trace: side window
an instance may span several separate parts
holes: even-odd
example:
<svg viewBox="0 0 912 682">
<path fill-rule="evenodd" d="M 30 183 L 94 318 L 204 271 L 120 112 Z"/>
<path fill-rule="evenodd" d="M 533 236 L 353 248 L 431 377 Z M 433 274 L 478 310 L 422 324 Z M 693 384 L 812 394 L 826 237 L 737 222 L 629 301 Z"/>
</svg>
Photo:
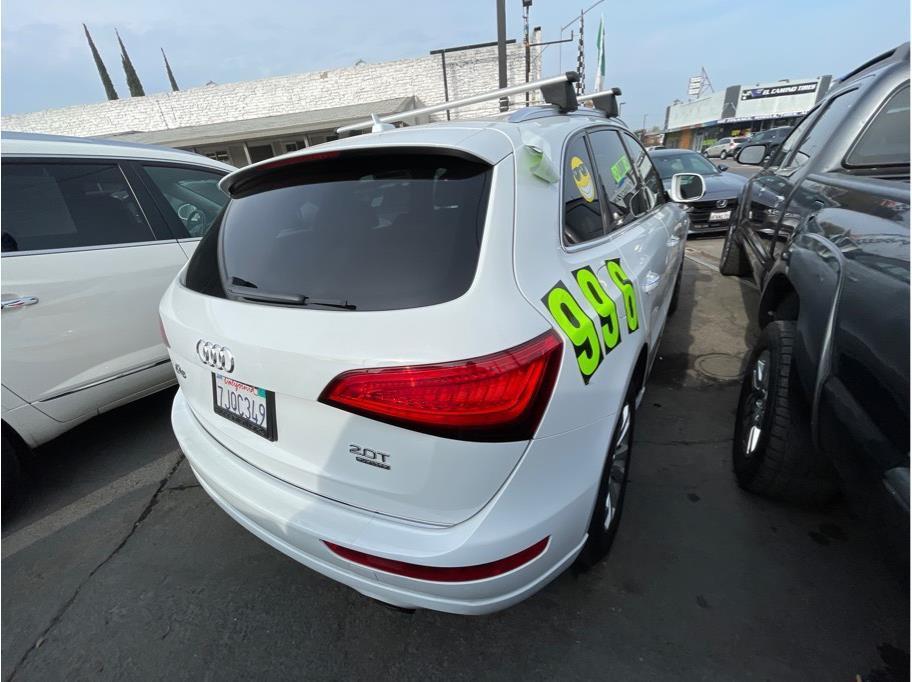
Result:
<svg viewBox="0 0 912 682">
<path fill-rule="evenodd" d="M 623 145 L 617 132 L 610 130 L 599 130 L 589 134 L 599 178 L 601 182 L 607 204 L 605 212 L 608 218 L 608 228 L 610 232 L 632 221 L 638 214 L 643 212 L 634 164 Z"/>
<path fill-rule="evenodd" d="M 5 160 L 2 165 L 2 195 L 0 199 L 0 222 L 2 226 L 2 251 L 7 252 L 86 247 L 150 241 L 155 238 L 120 168 L 116 164 L 74 163 L 23 163 Z"/>
<path fill-rule="evenodd" d="M 908 83 L 891 97 L 870 122 L 848 155 L 845 162 L 847 166 L 863 166 L 910 165 L 910 102 L 909 87 Z"/>
<path fill-rule="evenodd" d="M 856 100 L 858 95 L 858 90 L 852 90 L 832 99 L 816 120 L 805 137 L 799 144 L 797 149 L 790 159 L 785 160 L 786 167 L 800 167 L 816 155 L 829 139 L 834 131 L 843 121 Z"/>
<path fill-rule="evenodd" d="M 622 138 L 628 151 L 628 155 L 641 180 L 640 199 L 638 203 L 636 214 L 638 215 L 649 211 L 664 202 L 664 188 L 659 175 L 650 158 L 638 140 L 629 134 L 623 133 Z"/>
<path fill-rule="evenodd" d="M 563 234 L 565 244 L 572 245 L 596 239 L 604 235 L 600 202 L 593 165 L 589 156 L 584 137 L 580 134 L 568 144 L 565 156 L 563 175 L 563 195 L 564 211 Z"/>
<path fill-rule="evenodd" d="M 822 109 L 818 108 L 810 111 L 790 133 L 785 139 L 776 151 L 770 166 L 780 166 L 783 160 L 787 157 L 802 138 L 807 130 L 816 119 Z"/>
<path fill-rule="evenodd" d="M 202 237 L 208 231 L 217 215 L 228 200 L 228 196 L 219 189 L 218 183 L 223 176 L 215 172 L 176 166 L 152 165 L 144 165 L 143 168 L 165 200 L 162 207 L 167 214 L 168 222 L 179 237 Z"/>
</svg>

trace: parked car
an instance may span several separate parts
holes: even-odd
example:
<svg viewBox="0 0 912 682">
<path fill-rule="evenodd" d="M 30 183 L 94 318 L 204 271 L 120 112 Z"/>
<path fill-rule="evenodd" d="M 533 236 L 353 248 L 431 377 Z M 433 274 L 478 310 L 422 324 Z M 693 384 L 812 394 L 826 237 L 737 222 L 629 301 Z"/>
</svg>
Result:
<svg viewBox="0 0 912 682">
<path fill-rule="evenodd" d="M 416 126 L 347 138 L 242 168 L 221 181 L 232 199 L 179 278 L 166 292 L 159 308 L 173 363 L 182 367 L 172 415 L 175 434 L 204 490 L 232 517 L 261 539 L 312 569 L 387 604 L 468 614 L 501 610 L 535 593 L 576 560 L 590 566 L 607 552 L 620 521 L 637 406 L 680 281 L 688 217 L 679 204 L 667 201 L 661 181 L 642 145 L 618 119 L 592 109 L 525 108 L 497 119 Z M 699 199 L 701 176 L 683 174 L 671 189 L 678 202 L 683 181 Z"/>
<path fill-rule="evenodd" d="M 751 491 L 800 501 L 823 502 L 840 488 L 833 469 L 841 474 L 842 489 L 865 509 L 890 509 L 908 524 L 909 494 L 909 141 L 909 43 L 905 44 L 844 77 L 804 118 L 778 148 L 764 143 L 744 147 L 738 161 L 755 165 L 771 154 L 772 160 L 744 187 L 737 217 L 725 241 L 720 268 L 724 275 L 751 275 L 762 291 L 757 319 L 762 331 L 749 360 L 736 416 L 733 458 L 739 484 Z"/>
<path fill-rule="evenodd" d="M 702 176 L 705 184 L 705 193 L 700 201 L 688 202 L 683 205 L 684 210 L 689 212 L 690 222 L 689 234 L 702 234 L 723 232 L 727 230 L 731 219 L 732 211 L 736 209 L 739 196 L 747 179 L 737 174 L 728 173 L 725 165 L 714 165 L 701 155 L 690 150 L 670 149 L 651 152 L 650 156 L 659 173 L 666 190 L 670 190 L 672 179 L 676 173 L 695 173 Z"/>
<path fill-rule="evenodd" d="M 174 384 L 174 373 L 160 337 L 156 309 L 162 294 L 228 198 L 216 186 L 231 167 L 193 153 L 129 143 L 29 134 L 2 134 L 2 398 L 2 465 L 4 494 L 15 493 L 21 462 L 28 452 L 91 417 Z"/>
<path fill-rule="evenodd" d="M 734 156 L 750 138 L 745 136 L 738 137 L 725 137 L 720 139 L 715 143 L 704 150 L 703 153 L 707 158 L 716 157 L 723 159 Z"/>
<path fill-rule="evenodd" d="M 793 126 L 781 126 L 765 130 L 758 131 L 751 135 L 749 141 L 746 143 L 751 145 L 763 143 L 772 145 L 781 143 L 788 135 Z"/>
</svg>

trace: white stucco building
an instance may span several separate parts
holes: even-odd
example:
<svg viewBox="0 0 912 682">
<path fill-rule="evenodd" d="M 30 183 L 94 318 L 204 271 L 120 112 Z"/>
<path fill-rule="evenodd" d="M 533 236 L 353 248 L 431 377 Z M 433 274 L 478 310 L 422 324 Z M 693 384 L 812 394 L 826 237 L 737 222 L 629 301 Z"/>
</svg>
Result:
<svg viewBox="0 0 912 682">
<path fill-rule="evenodd" d="M 370 113 L 382 115 L 481 93 L 498 87 L 497 47 L 487 44 L 414 58 L 373 64 L 360 62 L 356 66 L 219 85 L 214 84 L 184 90 L 1 117 L 0 126 L 5 131 L 35 132 L 86 137 L 104 137 L 190 149 L 239 166 L 336 138 L 336 127 L 368 118 Z M 507 44 L 507 77 L 509 86 L 525 81 L 525 57 L 522 45 L 514 41 Z M 452 113 L 452 117 L 468 117 L 497 112 L 497 102 L 489 102 Z M 533 47 L 531 81 L 540 78 L 539 61 Z M 445 63 L 447 98 L 445 95 L 443 59 Z"/>
</svg>

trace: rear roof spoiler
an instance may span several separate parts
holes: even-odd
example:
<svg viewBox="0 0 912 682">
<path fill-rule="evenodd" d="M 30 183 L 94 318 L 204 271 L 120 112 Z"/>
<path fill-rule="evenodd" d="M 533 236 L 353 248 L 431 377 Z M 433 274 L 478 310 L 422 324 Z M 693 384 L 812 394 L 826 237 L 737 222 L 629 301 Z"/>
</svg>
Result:
<svg viewBox="0 0 912 682">
<path fill-rule="evenodd" d="M 218 185 L 221 190 L 233 198 L 243 193 L 251 182 L 255 182 L 274 171 L 289 167 L 360 155 L 367 156 L 378 154 L 391 154 L 432 155 L 456 157 L 482 164 L 493 165 L 492 161 L 466 150 L 456 147 L 421 144 L 384 144 L 382 145 L 355 145 L 324 148 L 328 145 L 319 145 L 312 148 L 269 159 L 243 167 L 223 177 Z"/>
</svg>

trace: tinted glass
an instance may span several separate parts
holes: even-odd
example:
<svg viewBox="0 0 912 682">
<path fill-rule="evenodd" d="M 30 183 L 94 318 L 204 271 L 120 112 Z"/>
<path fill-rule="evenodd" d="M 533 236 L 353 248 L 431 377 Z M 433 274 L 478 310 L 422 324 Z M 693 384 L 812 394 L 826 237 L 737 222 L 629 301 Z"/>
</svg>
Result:
<svg viewBox="0 0 912 682">
<path fill-rule="evenodd" d="M 587 150 L 583 136 L 578 136 L 569 143 L 565 155 L 563 179 L 564 223 L 563 233 L 565 244 L 578 244 L 604 236 L 599 195 L 597 189 L 593 165 Z"/>
<path fill-rule="evenodd" d="M 854 166 L 909 165 L 910 161 L 910 107 L 909 86 L 907 85 L 894 94 L 883 108 L 879 111 L 863 133 L 846 159 L 846 164 Z"/>
<path fill-rule="evenodd" d="M 0 203 L 2 214 L 2 252 L 84 247 L 150 241 L 154 236 L 119 167 L 113 164 L 49 163 L 20 163 L 5 161 L 2 165 L 2 197 Z"/>
<path fill-rule="evenodd" d="M 606 210 L 609 232 L 630 222 L 637 215 L 647 210 L 638 187 L 634 165 L 616 132 L 608 130 L 601 130 L 590 134 L 594 158 L 607 203 Z"/>
<path fill-rule="evenodd" d="M 652 159 L 662 179 L 670 179 L 675 173 L 697 173 L 704 176 L 718 174 L 718 168 L 699 154 L 690 151 L 672 154 L 653 155 Z"/>
<path fill-rule="evenodd" d="M 786 161 L 788 166 L 801 166 L 816 155 L 830 138 L 837 127 L 843 123 L 847 114 L 857 98 L 859 90 L 852 90 L 837 97 L 830 101 L 815 122 L 791 159 Z"/>
<path fill-rule="evenodd" d="M 210 172 L 180 167 L 162 166 L 144 166 L 145 171 L 164 198 L 171 211 L 171 223 L 178 226 L 184 233 L 179 236 L 201 237 L 209 230 L 215 217 L 229 199 L 217 186 L 222 175 Z"/>
<path fill-rule="evenodd" d="M 274 173 L 243 197 L 231 200 L 220 225 L 223 266 L 229 292 L 240 297 L 307 296 L 306 305 L 329 304 L 355 306 L 358 311 L 412 308 L 445 302 L 464 294 L 474 278 L 483 230 L 490 166 L 453 157 L 407 154 L 368 156 L 361 154 L 295 166 L 279 176 Z"/>
<path fill-rule="evenodd" d="M 622 139 L 641 181 L 639 196 L 640 201 L 633 202 L 633 208 L 636 215 L 647 212 L 664 201 L 664 187 L 657 171 L 651 159 L 639 141 L 631 135 L 624 133 Z"/>
<path fill-rule="evenodd" d="M 813 123 L 821 110 L 820 108 L 810 111 L 784 140 L 776 151 L 775 155 L 770 165 L 777 166 L 789 155 L 794 148 L 801 140 L 807 130 Z"/>
</svg>

